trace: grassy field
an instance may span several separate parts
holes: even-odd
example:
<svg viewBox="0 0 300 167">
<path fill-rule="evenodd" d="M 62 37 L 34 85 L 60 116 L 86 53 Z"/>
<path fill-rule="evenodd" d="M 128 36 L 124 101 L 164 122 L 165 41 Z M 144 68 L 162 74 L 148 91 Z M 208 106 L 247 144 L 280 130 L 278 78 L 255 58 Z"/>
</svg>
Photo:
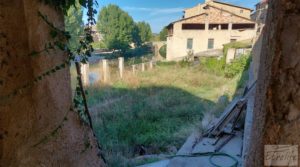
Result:
<svg viewBox="0 0 300 167">
<path fill-rule="evenodd" d="M 162 153 L 171 154 L 175 153 L 174 147 L 179 149 L 189 135 L 195 130 L 201 130 L 201 120 L 206 113 L 215 114 L 222 110 L 227 103 L 218 104 L 218 99 L 222 96 L 228 97 L 229 100 L 241 91 L 236 88 L 242 86 L 240 82 L 242 74 L 230 79 L 223 76 L 212 73 L 202 68 L 201 65 L 195 66 L 190 66 L 178 63 L 160 63 L 155 69 L 134 75 L 128 72 L 123 80 L 115 80 L 112 84 L 104 85 L 98 82 L 92 86 L 88 87 L 88 101 L 91 108 L 94 126 L 96 130 L 96 134 L 107 159 L 109 166 L 132 166 L 137 164 L 129 159 L 145 154 L 158 154 Z"/>
</svg>

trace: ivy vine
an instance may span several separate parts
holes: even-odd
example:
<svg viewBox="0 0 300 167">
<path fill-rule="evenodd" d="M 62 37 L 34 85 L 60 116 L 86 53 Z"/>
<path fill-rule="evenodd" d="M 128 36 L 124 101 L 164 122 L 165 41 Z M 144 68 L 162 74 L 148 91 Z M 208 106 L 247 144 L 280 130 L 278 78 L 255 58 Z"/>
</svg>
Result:
<svg viewBox="0 0 300 167">
<path fill-rule="evenodd" d="M 73 100 L 74 107 L 78 113 L 81 119 L 90 126 L 93 131 L 93 126 L 91 117 L 89 113 L 86 97 L 86 93 L 83 86 L 82 82 L 82 78 L 80 68 L 81 63 L 85 64 L 88 62 L 88 58 L 91 57 L 93 50 L 91 43 L 93 42 L 92 31 L 91 26 L 95 24 L 96 22 L 94 18 L 96 11 L 93 7 L 94 5 L 98 5 L 96 0 L 79 0 L 79 2 L 83 7 L 87 8 L 87 17 L 88 15 L 87 23 L 84 29 L 84 36 L 80 40 L 80 44 L 75 53 L 73 53 L 67 44 L 71 37 L 69 32 L 60 29 L 55 26 L 48 18 L 48 17 L 39 11 L 38 15 L 50 28 L 49 33 L 54 42 L 48 42 L 45 46 L 43 50 L 39 51 L 33 51 L 29 56 L 36 56 L 44 52 L 48 52 L 52 49 L 58 49 L 63 51 L 67 53 L 68 57 L 66 61 L 61 64 L 56 66 L 48 71 L 37 77 L 33 82 L 37 82 L 43 79 L 43 78 L 52 74 L 63 68 L 70 67 L 72 62 L 74 62 L 76 67 L 77 77 L 77 84 Z M 55 7 L 55 9 L 62 11 L 66 13 L 69 8 L 73 5 L 75 6 L 76 0 L 42 0 L 46 4 Z M 31 84 L 27 84 L 28 86 Z"/>
</svg>

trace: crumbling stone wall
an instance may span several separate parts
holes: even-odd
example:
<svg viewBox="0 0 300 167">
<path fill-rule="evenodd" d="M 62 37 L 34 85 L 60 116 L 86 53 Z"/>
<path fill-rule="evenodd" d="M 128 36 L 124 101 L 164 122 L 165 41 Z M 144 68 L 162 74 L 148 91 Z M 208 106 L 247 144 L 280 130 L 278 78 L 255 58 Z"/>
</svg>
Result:
<svg viewBox="0 0 300 167">
<path fill-rule="evenodd" d="M 285 144 L 300 145 L 300 57 L 300 0 L 271 0 L 269 8 L 266 26 L 266 33 L 264 37 L 260 63 L 255 105 L 254 112 L 253 127 L 251 135 L 250 152 L 249 156 L 246 159 L 245 166 L 252 167 L 256 167 L 263 166 L 264 150 L 264 145 L 269 144 Z"/>
<path fill-rule="evenodd" d="M 49 26 L 36 14 L 40 11 L 49 17 L 47 18 L 60 28 L 64 28 L 63 20 L 63 16 L 61 12 L 43 4 L 38 0 L 1 0 L 0 5 L 0 114 L 0 166 L 20 166 L 24 167 L 43 166 L 103 166 L 103 162 L 100 157 L 96 141 L 90 129 L 81 123 L 77 114 L 73 111 L 69 111 L 72 104 L 70 82 L 70 76 L 68 68 L 59 71 L 51 76 L 47 77 L 40 82 L 10 98 L 3 98 L 44 72 L 61 63 L 66 59 L 66 55 L 61 51 L 53 51 L 33 57 L 28 55 L 33 51 L 39 51 L 43 50 L 46 43 L 53 40 L 49 34 Z"/>
</svg>

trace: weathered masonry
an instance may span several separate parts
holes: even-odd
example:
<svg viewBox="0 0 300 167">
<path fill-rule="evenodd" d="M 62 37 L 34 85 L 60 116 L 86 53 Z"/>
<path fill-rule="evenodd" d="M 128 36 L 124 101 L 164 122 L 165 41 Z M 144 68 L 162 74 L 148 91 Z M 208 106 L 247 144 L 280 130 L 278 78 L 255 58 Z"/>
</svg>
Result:
<svg viewBox="0 0 300 167">
<path fill-rule="evenodd" d="M 205 51 L 209 50 L 222 49 L 224 44 L 235 41 L 245 40 L 254 38 L 256 34 L 256 26 L 255 22 L 250 19 L 251 9 L 246 8 L 233 5 L 216 1 L 207 1 L 203 4 L 200 4 L 195 7 L 185 10 L 183 19 L 173 22 L 168 25 L 167 54 L 167 60 L 181 60 L 191 52 L 195 54 Z"/>
</svg>

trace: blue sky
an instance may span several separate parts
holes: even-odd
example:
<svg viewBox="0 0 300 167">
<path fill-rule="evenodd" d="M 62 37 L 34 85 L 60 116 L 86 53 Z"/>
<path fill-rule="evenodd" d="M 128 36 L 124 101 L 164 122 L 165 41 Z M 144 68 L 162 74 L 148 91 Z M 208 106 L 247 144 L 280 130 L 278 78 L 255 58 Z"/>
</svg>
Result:
<svg viewBox="0 0 300 167">
<path fill-rule="evenodd" d="M 115 4 L 131 15 L 135 21 L 144 21 L 148 22 L 151 26 L 153 32 L 158 33 L 163 27 L 167 25 L 171 22 L 177 20 L 181 18 L 183 14 L 183 9 L 192 7 L 199 3 L 203 3 L 204 0 L 98 0 L 99 6 L 97 10 L 99 14 L 101 8 L 109 4 Z M 221 1 L 234 4 L 236 5 L 240 5 L 245 7 L 254 8 L 254 5 L 260 0 L 219 0 Z"/>
</svg>

